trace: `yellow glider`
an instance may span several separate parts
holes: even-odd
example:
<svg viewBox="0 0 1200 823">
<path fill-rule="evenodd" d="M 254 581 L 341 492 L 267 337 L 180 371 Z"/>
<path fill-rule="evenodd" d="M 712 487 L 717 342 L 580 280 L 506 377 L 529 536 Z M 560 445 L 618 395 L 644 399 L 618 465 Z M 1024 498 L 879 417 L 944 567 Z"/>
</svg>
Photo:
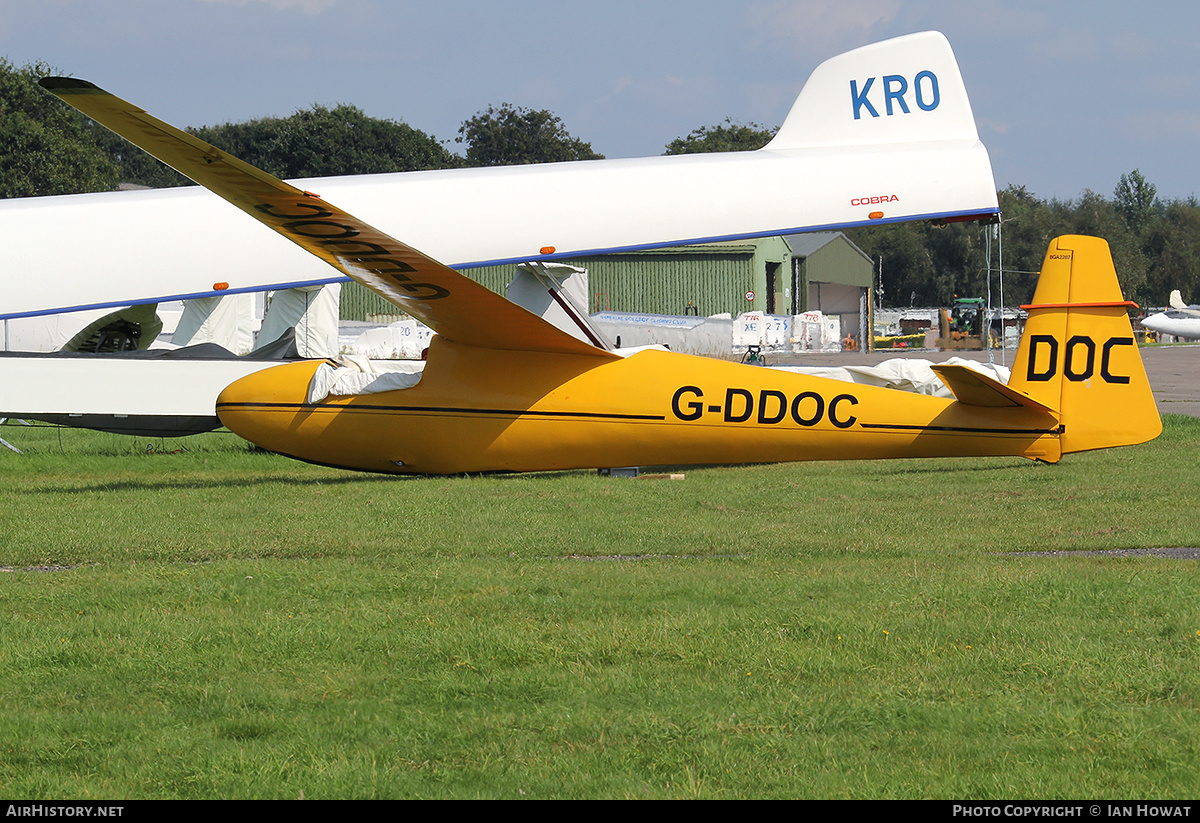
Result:
<svg viewBox="0 0 1200 823">
<path fill-rule="evenodd" d="M 1054 462 L 1065 453 L 1145 442 L 1162 431 L 1106 243 L 1098 238 L 1067 235 L 1051 242 L 1010 383 L 1005 385 L 965 369 L 942 366 L 937 371 L 956 396 L 951 400 L 660 351 L 644 351 L 625 357 L 577 339 L 310 193 L 302 192 L 161 121 L 84 81 L 47 77 L 43 87 L 423 321 L 436 331 L 423 376 L 409 389 L 309 402 L 307 388 L 320 363 L 312 361 L 271 368 L 238 380 L 221 392 L 216 409 L 226 427 L 264 448 L 310 462 L 361 470 L 397 473 L 443 473 L 871 458 L 1012 455 Z"/>
</svg>

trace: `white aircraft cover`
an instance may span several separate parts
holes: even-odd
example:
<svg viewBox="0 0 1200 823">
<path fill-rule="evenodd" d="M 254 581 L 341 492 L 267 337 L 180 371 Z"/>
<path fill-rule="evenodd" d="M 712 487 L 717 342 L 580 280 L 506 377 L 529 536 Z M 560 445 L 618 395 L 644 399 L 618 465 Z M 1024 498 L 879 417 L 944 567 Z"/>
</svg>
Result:
<svg viewBox="0 0 1200 823">
<path fill-rule="evenodd" d="M 387 391 L 410 388 L 419 382 L 426 362 L 402 360 L 374 361 L 362 356 L 345 355 L 323 363 L 317 369 L 310 381 L 307 403 L 317 403 L 329 396 L 345 396 L 377 393 Z"/>
<path fill-rule="evenodd" d="M 952 392 L 932 370 L 935 361 L 922 359 L 895 358 L 872 366 L 820 367 L 785 366 L 770 366 L 780 370 L 942 397 L 953 398 Z M 1012 371 L 1005 366 L 984 363 L 951 356 L 944 364 L 965 366 L 1007 384 Z"/>
<path fill-rule="evenodd" d="M 306 358 L 334 357 L 339 353 L 340 284 L 321 285 L 275 291 L 272 295 L 255 346 L 255 350 L 274 342 L 290 328 L 295 328 L 295 341 L 299 356 Z"/>
<path fill-rule="evenodd" d="M 505 297 L 541 317 L 568 334 L 602 348 L 611 349 L 612 344 L 592 320 L 588 313 L 589 290 L 588 269 L 553 262 L 527 262 L 517 266 L 513 279 L 508 285 Z"/>
<path fill-rule="evenodd" d="M 196 299 L 185 301 L 183 311 L 172 337 L 172 344 L 176 346 L 188 346 L 203 343 L 214 343 L 238 355 L 248 354 L 253 344 L 254 298 L 253 294 L 228 294 L 220 296 Z"/>
</svg>

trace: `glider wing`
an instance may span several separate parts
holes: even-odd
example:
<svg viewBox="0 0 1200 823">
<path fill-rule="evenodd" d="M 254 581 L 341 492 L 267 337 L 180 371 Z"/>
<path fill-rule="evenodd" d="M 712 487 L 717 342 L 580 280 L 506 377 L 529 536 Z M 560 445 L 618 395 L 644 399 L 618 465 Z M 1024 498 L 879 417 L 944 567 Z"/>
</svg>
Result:
<svg viewBox="0 0 1200 823">
<path fill-rule="evenodd" d="M 477 347 L 593 355 L 610 359 L 617 355 L 583 342 L 421 252 L 393 238 L 309 192 L 302 191 L 153 116 L 89 82 L 73 78 L 47 77 L 38 82 L 49 92 L 239 208 L 267 226 L 422 321 L 448 340 Z"/>
</svg>

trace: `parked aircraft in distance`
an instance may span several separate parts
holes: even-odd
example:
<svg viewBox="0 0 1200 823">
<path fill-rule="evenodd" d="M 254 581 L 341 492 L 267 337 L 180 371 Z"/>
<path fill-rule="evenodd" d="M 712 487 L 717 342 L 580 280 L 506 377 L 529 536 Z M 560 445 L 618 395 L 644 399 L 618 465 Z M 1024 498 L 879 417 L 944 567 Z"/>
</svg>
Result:
<svg viewBox="0 0 1200 823">
<path fill-rule="evenodd" d="M 1143 327 L 1162 334 L 1167 334 L 1186 339 L 1200 339 L 1200 305 L 1188 305 L 1184 303 L 1179 290 L 1173 290 L 1170 296 L 1170 308 L 1165 311 L 1154 314 L 1141 320 Z"/>
<path fill-rule="evenodd" d="M 599 340 L 579 339 L 310 192 L 302 191 L 172 127 L 85 81 L 47 77 L 45 88 L 223 197 L 281 235 L 390 300 L 435 330 L 424 372 L 396 390 L 325 398 L 312 390 L 326 364 L 312 361 L 272 367 L 233 382 L 218 397 L 217 414 L 229 429 L 264 448 L 310 462 L 366 471 L 431 474 L 659 465 L 1010 454 L 1054 463 L 1067 453 L 1143 442 L 1160 434 L 1161 426 L 1105 240 L 1079 236 L 1059 237 L 1050 244 L 1009 385 L 961 366 L 940 365 L 936 371 L 956 395 L 954 400 L 841 382 L 658 350 L 621 355 Z M 856 122 L 937 108 L 939 84 L 913 71 L 911 85 L 926 90 L 902 108 L 904 85 L 881 59 L 842 87 L 845 115 L 835 128 L 851 136 Z M 873 72 L 883 78 L 884 99 L 869 106 Z M 795 137 L 790 119 L 779 134 L 786 143 Z M 836 170 L 830 169 L 823 185 L 838 186 Z"/>
</svg>

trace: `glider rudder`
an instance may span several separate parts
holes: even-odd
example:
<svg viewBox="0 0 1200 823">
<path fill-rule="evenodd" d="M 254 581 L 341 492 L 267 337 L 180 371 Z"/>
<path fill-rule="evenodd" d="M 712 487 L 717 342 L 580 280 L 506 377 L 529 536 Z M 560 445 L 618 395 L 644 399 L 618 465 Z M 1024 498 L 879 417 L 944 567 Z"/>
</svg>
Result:
<svg viewBox="0 0 1200 823">
<path fill-rule="evenodd" d="M 1071 235 L 1055 238 L 1048 248 L 1032 303 L 1023 307 L 1029 314 L 1008 386 L 1057 411 L 1063 429 L 1060 439 L 1062 454 L 1146 442 L 1161 434 L 1162 425 L 1129 320 L 1128 309 L 1137 305 L 1123 298 L 1107 242 L 1095 237 Z"/>
</svg>

